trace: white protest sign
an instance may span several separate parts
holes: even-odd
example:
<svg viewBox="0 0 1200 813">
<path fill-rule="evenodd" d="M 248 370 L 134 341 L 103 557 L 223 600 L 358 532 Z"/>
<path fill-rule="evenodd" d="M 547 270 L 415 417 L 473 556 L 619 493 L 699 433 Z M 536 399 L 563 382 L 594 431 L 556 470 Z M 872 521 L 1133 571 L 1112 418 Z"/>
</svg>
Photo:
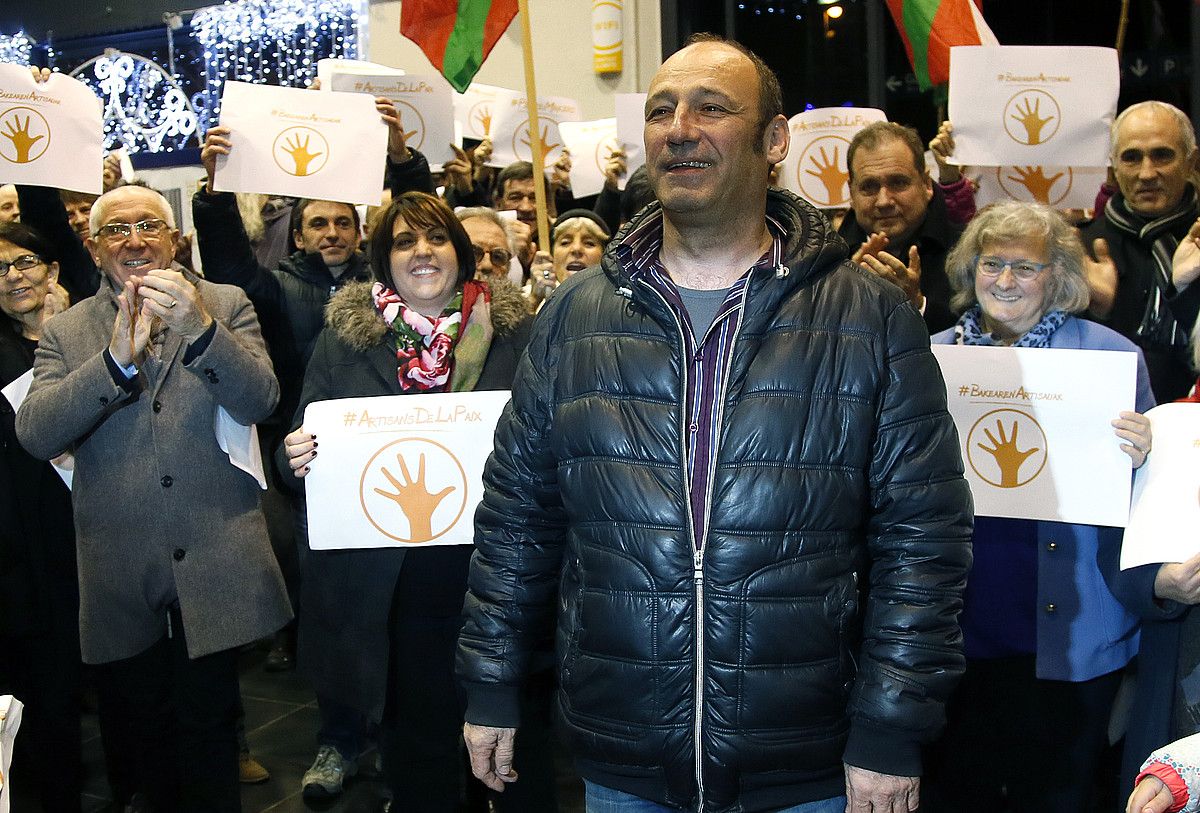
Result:
<svg viewBox="0 0 1200 813">
<path fill-rule="evenodd" d="M 221 124 L 230 128 L 233 145 L 228 156 L 217 156 L 215 179 L 215 191 L 253 192 L 372 205 L 381 203 L 388 134 L 371 97 L 360 93 L 321 92 L 227 81 L 221 101 Z"/>
<path fill-rule="evenodd" d="M 9 813 L 13 794 L 11 786 L 10 768 L 14 752 L 15 739 L 22 722 L 23 712 L 23 703 L 12 695 L 2 695 L 0 699 L 0 813 Z M 6 657 L 19 657 L 14 653 L 4 652 Z"/>
<path fill-rule="evenodd" d="M 619 188 L 624 189 L 625 183 L 634 172 L 645 164 L 644 135 L 645 114 L 644 110 L 647 93 L 621 93 L 614 96 L 615 113 L 617 124 L 617 137 L 626 154 L 626 175 L 619 180 Z"/>
<path fill-rule="evenodd" d="M 563 97 L 543 97 L 538 100 L 538 132 L 531 137 L 527 109 L 527 102 L 524 95 L 516 95 L 494 107 L 491 128 L 493 151 L 489 165 L 502 167 L 516 161 L 532 161 L 532 137 L 540 138 L 543 145 L 543 156 L 545 167 L 550 168 L 561 156 L 562 140 L 558 125 L 562 121 L 581 121 L 581 108 L 576 100 Z"/>
<path fill-rule="evenodd" d="M 334 65 L 328 89 L 335 91 L 362 93 L 388 98 L 395 104 L 405 131 L 406 144 L 413 149 L 418 150 L 426 157 L 433 171 L 439 171 L 444 163 L 456 157 L 450 144 L 458 144 L 455 135 L 453 88 L 439 75 L 396 75 L 355 73 L 343 73 Z"/>
<path fill-rule="evenodd" d="M 887 120 L 884 112 L 873 108 L 856 108 L 837 107 L 808 110 L 789 118 L 791 142 L 779 176 L 780 185 L 804 198 L 818 208 L 841 208 L 850 206 L 848 179 L 847 153 L 850 142 L 858 131 L 870 123 Z"/>
<path fill-rule="evenodd" d="M 62 188 L 94 194 L 102 193 L 103 144 L 102 102 L 87 85 L 64 74 L 55 73 L 44 83 L 35 82 L 28 67 L 9 63 L 0 63 L 0 182 Z"/>
<path fill-rule="evenodd" d="M 509 100 L 520 96 L 516 91 L 505 88 L 478 83 L 472 83 L 463 94 L 455 94 L 454 99 L 455 118 L 460 127 L 463 137 L 481 140 L 489 135 L 495 112 L 502 104 L 507 104 Z"/>
<path fill-rule="evenodd" d="M 571 169 L 570 173 L 572 193 L 577 198 L 598 194 L 604 187 L 604 169 L 612 153 L 621 147 L 617 135 L 617 123 L 615 117 L 587 122 L 560 122 L 559 129 L 564 145 L 571 153 Z"/>
<path fill-rule="evenodd" d="M 1036 46 L 958 46 L 951 49 L 949 93 L 949 118 L 954 123 L 955 163 L 974 166 L 1104 166 L 1108 165 L 1109 127 L 1114 118 L 1120 81 L 1116 50 L 1098 47 Z"/>
<path fill-rule="evenodd" d="M 1047 167 L 1035 166 L 969 167 L 966 173 L 979 184 L 975 194 L 977 208 L 1001 201 L 1010 200 L 1041 203 L 1057 209 L 1092 209 L 1096 196 L 1107 175 L 1107 168 L 1085 167 Z"/>
<path fill-rule="evenodd" d="M 1200 403 L 1171 403 L 1158 406 L 1146 413 L 1152 422 L 1153 450 L 1142 467 L 1135 473 L 1129 522 L 1124 533 L 1120 564 L 1122 569 L 1153 563 L 1183 562 L 1200 553 L 1200 543 L 1194 531 L 1200 521 Z"/>
<path fill-rule="evenodd" d="M 509 391 L 388 396 L 313 402 L 305 411 L 303 427 L 320 438 L 320 455 L 305 478 L 310 546 L 314 549 L 373 548 L 472 543 L 474 511 L 482 497 L 482 470 L 493 447 L 494 428 L 510 395 Z"/>
<path fill-rule="evenodd" d="M 317 61 L 317 75 L 323 90 L 337 89 L 330 86 L 335 74 L 353 74 L 369 76 L 382 76 L 393 77 L 406 75 L 404 70 L 362 60 L 342 58 L 323 58 Z"/>
<path fill-rule="evenodd" d="M 933 352 L 941 367 L 947 388 L 949 410 L 957 427 L 966 474 L 978 515 L 1121 526 L 1128 520 L 1131 460 L 1122 450 L 1110 422 L 1122 411 L 1135 408 L 1136 353 L 1086 350 L 933 345 Z"/>
</svg>

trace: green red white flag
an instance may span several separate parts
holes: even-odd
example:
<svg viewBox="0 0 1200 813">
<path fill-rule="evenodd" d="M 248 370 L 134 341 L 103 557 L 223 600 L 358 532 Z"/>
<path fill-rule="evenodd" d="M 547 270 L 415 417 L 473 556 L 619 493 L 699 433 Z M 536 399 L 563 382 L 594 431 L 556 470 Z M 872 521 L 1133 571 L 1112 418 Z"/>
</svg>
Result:
<svg viewBox="0 0 1200 813">
<path fill-rule="evenodd" d="M 458 92 L 464 92 L 500 37 L 508 27 L 518 10 L 518 0 L 403 0 L 401 8 L 400 32 L 419 46 L 432 63 Z"/>
<path fill-rule="evenodd" d="M 902 37 L 916 77 L 922 90 L 948 82 L 950 47 L 960 45 L 998 45 L 996 38 L 984 20 L 979 9 L 972 0 L 887 0 L 887 5 Z"/>
</svg>

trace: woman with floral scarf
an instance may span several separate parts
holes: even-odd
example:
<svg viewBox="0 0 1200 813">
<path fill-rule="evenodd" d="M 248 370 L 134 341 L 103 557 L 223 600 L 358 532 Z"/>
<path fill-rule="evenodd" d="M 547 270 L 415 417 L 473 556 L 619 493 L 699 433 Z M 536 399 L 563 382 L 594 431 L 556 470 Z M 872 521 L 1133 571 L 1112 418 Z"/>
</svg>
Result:
<svg viewBox="0 0 1200 813">
<path fill-rule="evenodd" d="M 1125 667 L 1137 651 L 1137 620 L 1117 600 L 1103 577 L 1097 556 L 1118 552 L 1123 529 L 1047 521 L 977 516 L 973 539 L 974 563 L 966 588 L 961 622 L 968 668 L 947 709 L 947 729 L 930 759 L 922 811 L 1081 812 L 1087 810 L 1107 732 L 1111 707 Z M 1150 424 L 1143 414 L 1155 405 L 1145 364 L 1137 347 L 1114 331 L 1071 314 L 1085 310 L 1089 301 L 1079 238 L 1057 212 L 1037 204 L 1006 202 L 983 209 L 967 227 L 945 265 L 954 291 L 952 309 L 963 313 L 956 326 L 931 337 L 934 344 L 1102 350 L 1137 354 L 1136 412 L 1122 412 L 1107 426 L 1090 427 L 1097 443 L 1119 443 L 1137 468 L 1144 463 L 1151 446 Z M 1018 485 L 1017 470 L 1039 445 L 1007 419 L 990 426 L 979 451 L 995 456 L 1002 484 Z"/>
<path fill-rule="evenodd" d="M 397 810 L 451 813 L 457 809 L 462 771 L 458 745 L 463 709 L 452 670 L 472 545 L 441 546 L 308 552 L 302 583 L 303 622 L 299 630 L 299 663 L 319 693 L 335 697 L 380 722 L 384 772 Z M 286 479 L 302 488 L 302 478 L 321 462 L 318 438 L 299 425 L 309 402 L 341 398 L 508 389 L 529 335 L 529 319 L 521 293 L 502 281 L 477 282 L 471 242 L 454 214 L 439 198 L 412 191 L 399 196 L 379 218 L 368 242 L 373 281 L 347 285 L 328 302 L 325 325 L 308 366 L 293 431 L 286 438 L 278 460 Z M 516 766 L 526 774 L 495 801 L 498 810 L 544 811 L 554 809 L 550 756 L 544 742 L 519 742 Z"/>
</svg>

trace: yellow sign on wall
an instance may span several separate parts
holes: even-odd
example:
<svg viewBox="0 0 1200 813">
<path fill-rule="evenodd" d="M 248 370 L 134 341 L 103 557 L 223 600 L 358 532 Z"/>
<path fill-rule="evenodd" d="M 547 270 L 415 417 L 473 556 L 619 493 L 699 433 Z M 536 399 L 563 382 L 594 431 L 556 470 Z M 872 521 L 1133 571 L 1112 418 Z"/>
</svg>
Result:
<svg viewBox="0 0 1200 813">
<path fill-rule="evenodd" d="M 593 70 L 597 74 L 621 73 L 623 69 L 622 0 L 593 0 L 592 13 Z"/>
</svg>

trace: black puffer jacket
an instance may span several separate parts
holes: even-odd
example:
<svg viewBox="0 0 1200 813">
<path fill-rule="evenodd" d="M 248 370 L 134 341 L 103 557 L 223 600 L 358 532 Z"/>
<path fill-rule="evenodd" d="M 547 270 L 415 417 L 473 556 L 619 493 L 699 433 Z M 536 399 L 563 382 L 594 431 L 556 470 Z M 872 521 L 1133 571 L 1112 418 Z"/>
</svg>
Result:
<svg viewBox="0 0 1200 813">
<path fill-rule="evenodd" d="M 680 328 L 674 315 L 648 285 L 629 280 L 622 239 L 646 217 L 659 217 L 656 203 L 617 236 L 599 268 L 582 272 L 559 289 L 536 320 L 486 472 L 458 664 L 469 693 L 469 722 L 515 726 L 515 693 L 531 651 L 557 612 L 560 703 L 582 774 L 591 781 L 663 803 L 707 811 L 758 811 L 842 794 L 842 761 L 890 774 L 919 774 L 919 745 L 937 735 L 946 701 L 963 667 L 957 615 L 969 561 L 972 507 L 941 377 L 922 322 L 898 289 L 845 261 L 847 249 L 820 214 L 788 193 L 771 192 L 768 212 L 788 230 L 786 269 L 753 271 L 722 402 L 720 445 L 715 451 L 707 541 L 695 567 L 684 466 Z"/>
</svg>

